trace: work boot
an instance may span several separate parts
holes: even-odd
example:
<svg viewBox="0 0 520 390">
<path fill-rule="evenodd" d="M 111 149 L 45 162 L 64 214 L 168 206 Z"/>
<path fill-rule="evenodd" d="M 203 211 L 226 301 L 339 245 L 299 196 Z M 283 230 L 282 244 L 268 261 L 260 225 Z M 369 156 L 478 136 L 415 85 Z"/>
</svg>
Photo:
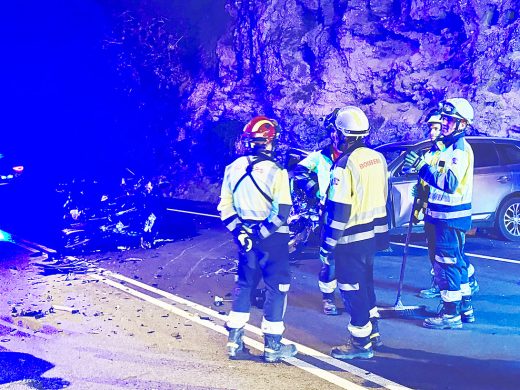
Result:
<svg viewBox="0 0 520 390">
<path fill-rule="evenodd" d="M 339 315 L 338 310 L 333 300 L 334 299 L 323 299 L 323 311 L 325 315 Z"/>
<path fill-rule="evenodd" d="M 281 343 L 282 335 L 264 334 L 264 360 L 270 363 L 279 362 L 281 359 L 293 357 L 297 354 L 297 350 L 295 344 L 289 344 L 285 345 Z"/>
<path fill-rule="evenodd" d="M 475 277 L 473 276 L 472 275 L 469 279 L 469 285 L 471 289 L 471 294 L 474 295 L 480 290 L 480 287 Z"/>
<path fill-rule="evenodd" d="M 334 347 L 331 351 L 331 356 L 338 359 L 344 360 L 348 360 L 357 358 L 361 358 L 368 359 L 373 357 L 374 353 L 372 347 L 372 343 L 370 340 L 370 336 L 358 338 L 350 335 L 350 337 L 345 345 L 338 346 Z"/>
<path fill-rule="evenodd" d="M 226 345 L 227 352 L 230 359 L 236 358 L 239 354 L 243 353 L 247 353 L 247 349 L 244 348 L 244 344 L 242 339 L 244 334 L 244 328 L 230 328 L 226 327 L 229 333 L 228 337 L 228 341 Z"/>
<path fill-rule="evenodd" d="M 384 345 L 381 339 L 380 332 L 379 334 L 378 319 L 376 318 L 370 318 L 370 321 L 372 325 L 372 330 L 370 336 L 370 340 L 372 344 L 373 349 L 376 349 Z"/>
<path fill-rule="evenodd" d="M 462 297 L 461 306 L 461 318 L 462 322 L 467 323 L 471 323 L 475 322 L 476 319 L 474 313 L 471 296 L 464 296 Z"/>
<path fill-rule="evenodd" d="M 428 299 L 433 298 L 440 297 L 440 290 L 438 286 L 436 284 L 434 280 L 434 277 L 432 277 L 431 287 L 428 289 L 421 290 L 418 295 L 422 298 L 426 298 Z"/>
<path fill-rule="evenodd" d="M 455 302 L 443 302 L 443 307 L 439 313 L 438 316 L 425 319 L 423 323 L 423 327 L 434 329 L 458 329 L 462 328 L 462 324 L 460 310 L 461 301 Z"/>
</svg>

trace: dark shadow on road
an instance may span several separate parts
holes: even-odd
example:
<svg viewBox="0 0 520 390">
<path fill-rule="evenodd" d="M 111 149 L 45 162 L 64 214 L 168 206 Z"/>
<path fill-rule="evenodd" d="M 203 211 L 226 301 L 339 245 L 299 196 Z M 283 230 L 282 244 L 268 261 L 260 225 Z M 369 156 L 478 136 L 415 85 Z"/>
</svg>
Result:
<svg viewBox="0 0 520 390">
<path fill-rule="evenodd" d="M 69 386 L 70 382 L 66 381 L 61 378 L 47 378 L 41 377 L 45 372 L 53 368 L 54 364 L 26 353 L 13 352 L 0 347 L 0 385 L 21 381 L 33 388 L 46 389 L 61 389 Z"/>
<path fill-rule="evenodd" d="M 428 390 L 452 389 L 495 390 L 517 389 L 520 382 L 520 362 L 495 359 L 476 359 L 452 355 L 442 355 L 421 350 L 407 349 L 399 349 L 383 346 L 375 353 L 375 358 L 368 360 L 356 360 L 355 365 L 372 372 L 376 371 L 379 375 L 405 385 L 410 388 Z"/>
</svg>

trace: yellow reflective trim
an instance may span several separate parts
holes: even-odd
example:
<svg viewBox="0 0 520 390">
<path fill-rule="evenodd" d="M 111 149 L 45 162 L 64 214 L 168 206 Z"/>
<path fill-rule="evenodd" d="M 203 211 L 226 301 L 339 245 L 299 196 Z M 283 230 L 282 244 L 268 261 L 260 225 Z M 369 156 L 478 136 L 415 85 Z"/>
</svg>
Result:
<svg viewBox="0 0 520 390">
<path fill-rule="evenodd" d="M 372 231 L 362 232 L 350 235 L 346 235 L 342 237 L 338 240 L 338 244 L 346 244 L 350 243 L 369 239 L 375 237 L 375 233 L 372 229 Z"/>
<path fill-rule="evenodd" d="M 319 286 L 321 292 L 326 293 L 333 293 L 335 290 L 337 286 L 337 282 L 338 281 L 334 280 L 330 282 L 324 282 L 320 281 L 318 282 Z"/>
<path fill-rule="evenodd" d="M 271 121 L 266 120 L 262 120 L 257 122 L 256 122 L 251 131 L 253 133 L 259 132 L 258 131 L 262 125 L 267 124 L 269 124 L 271 127 L 272 125 Z"/>
<path fill-rule="evenodd" d="M 464 210 L 448 212 L 444 212 L 432 211 L 428 209 L 427 211 L 427 215 L 431 216 L 432 218 L 439 219 L 453 219 L 466 217 L 470 217 L 472 214 L 471 210 Z"/>
<path fill-rule="evenodd" d="M 456 264 L 457 262 L 457 258 L 444 256 L 435 255 L 435 260 L 440 263 L 445 264 Z"/>
<path fill-rule="evenodd" d="M 334 247 L 338 241 L 330 237 L 326 237 L 325 242 L 328 245 Z"/>
<path fill-rule="evenodd" d="M 462 297 L 460 290 L 458 291 L 441 290 L 440 295 L 441 293 L 441 297 L 444 302 L 454 302 L 461 301 Z"/>
<path fill-rule="evenodd" d="M 352 284 L 348 284 L 338 283 L 338 286 L 340 290 L 347 291 L 355 291 L 359 290 L 359 283 Z"/>
<path fill-rule="evenodd" d="M 336 220 L 332 220 L 329 226 L 334 229 L 339 230 L 343 230 L 346 228 L 347 224 L 347 223 L 335 221 Z"/>
</svg>

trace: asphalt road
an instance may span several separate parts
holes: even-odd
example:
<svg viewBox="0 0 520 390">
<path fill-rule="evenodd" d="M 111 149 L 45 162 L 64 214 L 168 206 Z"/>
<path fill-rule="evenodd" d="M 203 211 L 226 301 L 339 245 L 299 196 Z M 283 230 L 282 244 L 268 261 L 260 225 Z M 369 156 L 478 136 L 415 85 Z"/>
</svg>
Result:
<svg viewBox="0 0 520 390">
<path fill-rule="evenodd" d="M 348 363 L 362 370 L 356 374 L 303 353 L 297 357 L 329 373 L 347 378 L 368 387 L 392 387 L 385 379 L 410 388 L 425 389 L 518 389 L 520 382 L 520 299 L 518 292 L 520 283 L 520 249 L 518 244 L 497 240 L 492 236 L 479 234 L 474 237 L 468 237 L 466 250 L 476 268 L 480 291 L 474 298 L 477 321 L 473 324 L 465 324 L 462 330 L 439 331 L 421 328 L 422 319 L 405 317 L 381 320 L 380 325 L 384 346 L 376 352 L 375 358 L 368 360 L 356 360 Z M 230 309 L 229 301 L 217 307 L 214 300 L 228 297 L 233 289 L 235 249 L 230 236 L 212 217 L 197 217 L 200 233 L 191 239 L 171 243 L 152 250 L 135 250 L 82 256 L 94 267 L 102 268 L 164 292 L 172 294 L 223 314 Z M 328 354 L 332 345 L 343 343 L 349 316 L 343 312 L 337 317 L 326 316 L 321 313 L 321 298 L 317 286 L 319 267 L 313 248 L 309 248 L 295 260 L 292 267 L 293 278 L 286 317 L 286 338 L 323 354 Z M 403 297 L 404 305 L 427 305 L 428 310 L 435 311 L 439 301 L 420 299 L 415 294 L 430 283 L 429 266 L 422 236 L 414 234 L 409 252 Z M 376 291 L 380 307 L 394 305 L 403 251 L 403 237 L 394 237 L 393 251 L 377 254 L 375 269 Z M 261 309 L 253 308 L 251 324 L 259 328 L 262 314 Z M 360 382 L 360 372 L 374 373 Z M 126 261 L 137 257 L 140 261 Z"/>
</svg>

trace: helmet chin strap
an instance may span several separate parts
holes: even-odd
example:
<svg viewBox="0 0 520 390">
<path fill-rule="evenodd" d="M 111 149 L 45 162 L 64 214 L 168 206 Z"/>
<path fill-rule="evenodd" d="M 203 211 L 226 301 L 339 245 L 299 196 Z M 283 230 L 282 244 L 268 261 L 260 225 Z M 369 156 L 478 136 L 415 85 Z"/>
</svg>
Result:
<svg viewBox="0 0 520 390">
<path fill-rule="evenodd" d="M 274 153 L 275 143 L 273 142 L 271 143 L 258 143 L 254 144 L 252 148 L 250 149 L 253 154 L 257 154 L 262 153 L 268 155 L 273 155 Z"/>
<path fill-rule="evenodd" d="M 355 144 L 360 140 L 365 138 L 361 136 L 357 137 L 349 137 L 342 135 L 342 139 L 339 141 L 338 145 L 338 149 L 343 153 L 347 151 Z"/>
</svg>

